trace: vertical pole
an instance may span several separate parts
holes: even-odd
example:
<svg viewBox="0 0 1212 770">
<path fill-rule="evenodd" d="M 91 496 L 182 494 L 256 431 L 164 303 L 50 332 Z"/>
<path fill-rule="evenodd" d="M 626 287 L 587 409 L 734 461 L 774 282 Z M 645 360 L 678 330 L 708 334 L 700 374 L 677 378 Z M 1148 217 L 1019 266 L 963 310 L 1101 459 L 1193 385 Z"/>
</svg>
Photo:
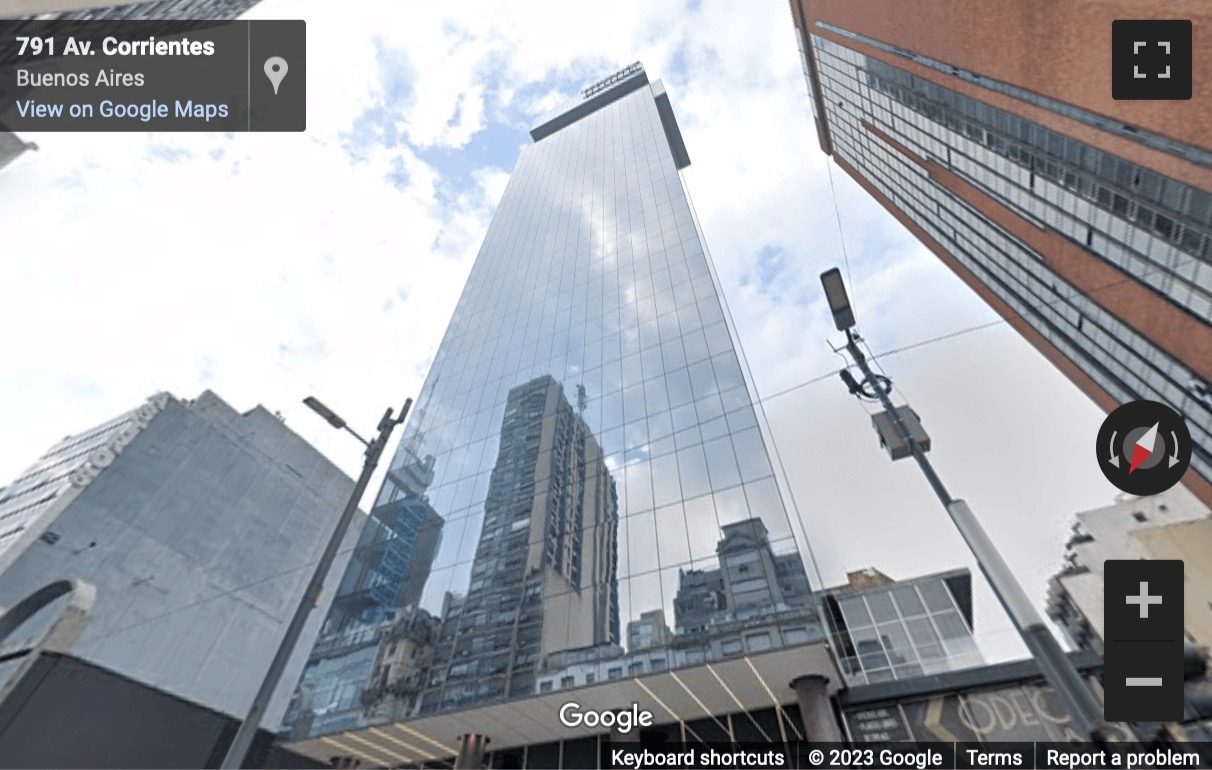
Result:
<svg viewBox="0 0 1212 770">
<path fill-rule="evenodd" d="M 293 652 L 311 611 L 317 604 L 325 580 L 386 444 L 395 426 L 403 422 L 412 403 L 410 398 L 405 403 L 398 418 L 392 420 L 392 409 L 388 409 L 379 423 L 377 437 L 367 445 L 363 469 L 290 622 L 260 687 L 226 754 L 220 767 L 226 770 L 239 770 L 242 766 L 265 711 L 278 685 L 284 669 Z"/>
<path fill-rule="evenodd" d="M 973 512 L 964 501 L 953 499 L 922 449 L 900 417 L 887 392 L 880 386 L 851 330 L 847 330 L 847 349 L 864 375 L 903 439 L 907 442 L 915 459 L 975 558 L 979 567 L 1031 653 L 1048 683 L 1062 699 L 1077 729 L 1083 734 L 1097 739 L 1103 737 L 1102 710 L 1079 673 L 1065 655 Z"/>
<path fill-rule="evenodd" d="M 490 739 L 479 733 L 468 733 L 458 736 L 458 750 L 453 767 L 457 770 L 480 770 L 484 765 L 485 748 Z"/>
<path fill-rule="evenodd" d="M 813 743 L 841 743 L 843 738 L 833 711 L 827 688 L 828 678 L 818 675 L 807 675 L 796 678 L 790 684 L 795 693 L 800 712 L 806 740 Z"/>
</svg>

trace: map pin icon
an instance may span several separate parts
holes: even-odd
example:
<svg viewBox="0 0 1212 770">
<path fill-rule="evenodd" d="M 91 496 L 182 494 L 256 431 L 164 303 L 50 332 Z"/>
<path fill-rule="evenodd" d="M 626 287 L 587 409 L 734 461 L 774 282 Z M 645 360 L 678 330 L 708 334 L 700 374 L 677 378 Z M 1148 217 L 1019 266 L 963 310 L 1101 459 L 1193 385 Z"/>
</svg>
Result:
<svg viewBox="0 0 1212 770">
<path fill-rule="evenodd" d="M 287 73 L 288 69 L 288 65 L 285 59 L 276 56 L 268 58 L 264 65 L 264 70 L 266 75 L 272 84 L 276 96 L 278 93 L 279 85 Z"/>
</svg>

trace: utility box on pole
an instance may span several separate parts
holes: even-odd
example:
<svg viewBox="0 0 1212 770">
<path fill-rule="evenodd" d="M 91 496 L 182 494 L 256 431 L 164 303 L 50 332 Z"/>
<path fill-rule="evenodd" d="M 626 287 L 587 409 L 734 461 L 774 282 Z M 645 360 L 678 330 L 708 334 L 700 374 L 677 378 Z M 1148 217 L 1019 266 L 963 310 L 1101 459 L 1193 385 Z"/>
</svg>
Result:
<svg viewBox="0 0 1212 770">
<path fill-rule="evenodd" d="M 909 442 L 903 438 L 895 423 L 894 419 L 887 410 L 873 415 L 872 420 L 873 426 L 880 438 L 881 448 L 887 449 L 894 461 L 912 456 L 912 451 Z M 896 413 L 912 437 L 918 444 L 923 452 L 930 451 L 930 439 L 924 430 L 917 414 L 908 405 L 895 408 Z"/>
</svg>

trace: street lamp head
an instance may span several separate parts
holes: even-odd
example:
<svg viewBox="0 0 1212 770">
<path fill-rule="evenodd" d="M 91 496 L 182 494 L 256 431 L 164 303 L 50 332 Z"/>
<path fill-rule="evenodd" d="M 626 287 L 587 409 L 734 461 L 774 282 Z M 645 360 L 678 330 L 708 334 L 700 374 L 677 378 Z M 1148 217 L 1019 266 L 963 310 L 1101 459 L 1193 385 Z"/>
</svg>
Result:
<svg viewBox="0 0 1212 770">
<path fill-rule="evenodd" d="M 854 395 L 861 396 L 863 392 L 861 384 L 856 379 L 848 369 L 842 369 L 839 373 L 841 378 L 848 388 L 849 392 Z"/>
<path fill-rule="evenodd" d="M 854 314 L 844 284 L 840 269 L 833 268 L 822 273 L 820 277 L 836 326 L 839 331 L 847 331 L 856 325 Z"/>
<path fill-rule="evenodd" d="M 341 429 L 346 427 L 346 422 L 334 412 L 314 397 L 310 396 L 304 399 L 303 403 L 328 422 L 334 428 Z"/>
</svg>

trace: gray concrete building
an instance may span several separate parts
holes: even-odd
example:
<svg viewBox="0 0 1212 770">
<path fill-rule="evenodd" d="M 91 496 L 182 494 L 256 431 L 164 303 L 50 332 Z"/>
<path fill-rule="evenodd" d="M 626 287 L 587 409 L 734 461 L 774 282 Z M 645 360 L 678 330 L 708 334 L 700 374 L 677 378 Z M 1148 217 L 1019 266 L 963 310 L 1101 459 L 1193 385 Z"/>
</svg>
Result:
<svg viewBox="0 0 1212 770">
<path fill-rule="evenodd" d="M 108 3 L 95 0 L 6 0 L 0 7 L 0 18 L 27 18 L 49 20 L 135 20 L 202 19 L 223 20 L 236 18 L 257 4 L 260 0 L 136 0 L 124 3 Z"/>
<path fill-rule="evenodd" d="M 262 406 L 241 414 L 208 390 L 194 400 L 180 400 L 166 393 L 94 429 L 64 438 L 0 495 L 0 607 L 11 608 L 47 586 L 84 583 L 96 589 L 82 632 L 65 653 L 80 661 L 223 715 L 244 716 L 353 485 L 346 475 Z M 328 602 L 315 611 L 261 726 L 276 731 Z M 0 641 L 0 661 L 33 645 L 57 611 L 49 606 Z M 343 547 L 324 596 L 331 597 L 351 549 Z M 20 660 L 0 664 L 0 691 Z M 352 545 L 367 519 L 359 514 L 348 536 Z"/>
<path fill-rule="evenodd" d="M 38 149 L 34 143 L 24 141 L 14 133 L 4 131 L 0 131 L 0 171 L 27 150 Z"/>
</svg>

